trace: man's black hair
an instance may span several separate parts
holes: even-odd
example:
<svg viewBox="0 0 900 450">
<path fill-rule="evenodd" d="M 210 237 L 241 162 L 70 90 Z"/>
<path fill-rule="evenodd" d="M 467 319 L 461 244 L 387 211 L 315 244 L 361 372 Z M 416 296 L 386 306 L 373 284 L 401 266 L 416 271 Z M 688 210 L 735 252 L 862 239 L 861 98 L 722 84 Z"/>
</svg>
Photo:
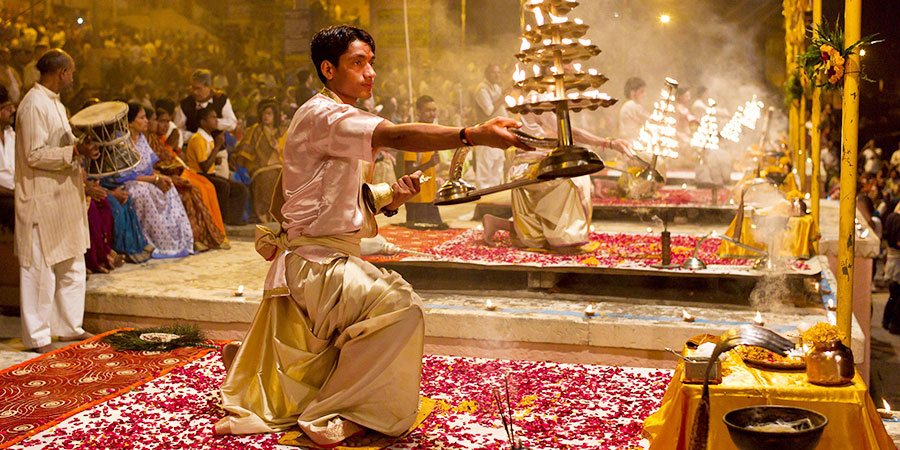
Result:
<svg viewBox="0 0 900 450">
<path fill-rule="evenodd" d="M 209 106 L 198 111 L 197 121 L 201 121 L 205 120 L 212 114 L 216 114 L 216 112 L 214 108 L 213 109 L 211 104 L 210 106 Z"/>
<path fill-rule="evenodd" d="M 6 87 L 1 84 L 0 85 L 0 105 L 7 103 L 10 101 L 8 92 Z"/>
<path fill-rule="evenodd" d="M 421 95 L 416 101 L 416 108 L 418 109 L 422 109 L 426 104 L 436 101 L 431 96 L 427 95 Z"/>
<path fill-rule="evenodd" d="M 169 114 L 170 116 L 174 116 L 176 106 L 174 102 L 168 99 L 158 99 L 155 103 L 156 110 L 162 110 Z"/>
<path fill-rule="evenodd" d="M 636 91 L 647 85 L 641 78 L 637 77 L 631 77 L 626 81 L 624 90 L 626 98 L 631 98 L 632 92 Z"/>
<path fill-rule="evenodd" d="M 373 53 L 375 52 L 375 45 L 373 37 L 365 30 L 347 25 L 328 27 L 317 32 L 312 39 L 311 44 L 311 57 L 316 69 L 319 78 L 323 84 L 327 83 L 327 79 L 323 74 L 321 68 L 322 62 L 329 61 L 337 68 L 340 56 L 346 52 L 352 42 L 359 40 L 369 45 Z"/>
<path fill-rule="evenodd" d="M 61 49 L 57 48 L 49 50 L 40 58 L 36 64 L 37 69 L 41 75 L 51 74 L 66 68 L 74 61 L 70 55 Z"/>
</svg>

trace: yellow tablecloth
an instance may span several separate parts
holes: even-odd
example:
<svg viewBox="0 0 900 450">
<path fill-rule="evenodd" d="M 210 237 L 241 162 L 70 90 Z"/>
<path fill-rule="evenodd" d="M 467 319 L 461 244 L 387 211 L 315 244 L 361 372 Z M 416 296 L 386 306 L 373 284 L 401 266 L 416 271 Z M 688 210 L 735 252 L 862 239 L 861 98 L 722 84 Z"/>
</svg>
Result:
<svg viewBox="0 0 900 450">
<path fill-rule="evenodd" d="M 710 413 L 709 450 L 736 450 L 722 419 L 728 411 L 745 407 L 763 405 L 777 405 L 803 407 L 825 415 L 829 421 L 816 450 L 897 450 L 887 433 L 873 403 L 868 394 L 866 385 L 857 372 L 851 385 L 843 387 L 820 387 L 808 383 L 804 371 L 779 372 L 758 370 L 746 366 L 732 351 L 723 365 L 723 380 L 721 385 L 710 385 Z M 664 396 L 661 408 L 645 420 L 643 434 L 650 442 L 649 450 L 675 449 L 682 450 L 688 447 L 694 415 L 701 396 L 702 385 L 681 383 L 683 367 L 680 362 Z"/>
<path fill-rule="evenodd" d="M 799 217 L 789 217 L 787 228 L 782 232 L 781 256 L 788 256 L 803 259 L 807 259 L 816 254 L 815 244 L 821 237 L 818 227 L 814 223 L 811 215 L 806 215 Z M 751 226 L 751 218 L 744 216 L 741 234 L 741 243 L 766 251 L 767 246 L 766 242 L 760 242 L 754 237 L 755 231 Z M 758 256 L 757 254 L 737 246 L 727 241 L 722 240 L 717 252 L 720 257 L 746 257 L 753 258 Z M 737 217 L 734 218 L 725 233 L 729 237 L 734 236 Z"/>
</svg>

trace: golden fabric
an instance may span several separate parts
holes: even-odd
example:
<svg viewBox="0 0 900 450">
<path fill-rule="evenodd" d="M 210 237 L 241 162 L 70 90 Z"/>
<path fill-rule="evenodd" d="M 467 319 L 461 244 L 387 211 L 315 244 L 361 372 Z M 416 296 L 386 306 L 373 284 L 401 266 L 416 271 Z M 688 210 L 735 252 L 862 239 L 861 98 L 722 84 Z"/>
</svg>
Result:
<svg viewBox="0 0 900 450">
<path fill-rule="evenodd" d="M 806 259 L 816 254 L 814 246 L 821 236 L 819 231 L 813 220 L 811 215 L 805 215 L 801 217 L 790 217 L 786 228 L 781 234 L 782 243 L 781 248 L 781 256 L 789 256 Z M 741 234 L 741 243 L 763 250 L 767 250 L 767 243 L 758 241 L 756 230 L 751 227 L 751 218 L 746 216 L 743 219 Z M 716 253 L 721 257 L 753 258 L 760 255 L 737 246 L 729 242 L 722 240 Z M 737 217 L 734 217 L 725 234 L 730 237 L 734 236 Z"/>
<path fill-rule="evenodd" d="M 371 213 L 366 209 L 364 228 L 352 235 L 287 238 L 286 234 L 258 227 L 256 247 L 260 254 L 273 261 L 266 283 L 267 291 L 221 388 L 223 408 L 230 414 L 216 423 L 216 432 L 222 434 L 246 434 L 284 431 L 296 425 L 308 436 L 318 443 L 338 442 L 347 436 L 333 434 L 343 420 L 392 436 L 406 432 L 416 420 L 424 338 L 424 311 L 421 300 L 398 273 L 381 269 L 359 258 L 359 242 L 362 236 L 374 236 L 377 226 Z M 304 246 L 313 246 L 334 250 L 334 255 L 320 262 L 309 261 L 293 251 Z M 272 215 L 284 204 L 282 190 L 278 188 L 273 195 Z"/>
<path fill-rule="evenodd" d="M 807 383 L 805 372 L 783 372 L 765 371 L 747 367 L 732 351 L 723 365 L 724 378 L 721 385 L 710 385 L 710 411 L 709 448 L 713 450 L 735 450 L 722 417 L 731 410 L 758 405 L 778 405 L 802 407 L 824 414 L 830 420 L 816 449 L 823 450 L 855 450 L 896 449 L 885 429 L 860 375 L 856 374 L 851 385 L 844 387 L 821 387 Z M 702 384 L 682 384 L 683 363 L 679 363 L 664 396 L 660 409 L 645 420 L 643 434 L 650 442 L 649 450 L 681 450 L 687 448 L 694 416 L 701 397 Z"/>
<path fill-rule="evenodd" d="M 282 154 L 286 135 L 284 128 L 265 127 L 261 124 L 255 124 L 248 129 L 245 135 L 238 144 L 236 150 L 231 159 L 234 164 L 246 168 L 251 176 L 250 187 L 253 214 L 261 221 L 267 221 L 271 193 L 276 187 L 275 183 L 282 166 Z"/>
</svg>

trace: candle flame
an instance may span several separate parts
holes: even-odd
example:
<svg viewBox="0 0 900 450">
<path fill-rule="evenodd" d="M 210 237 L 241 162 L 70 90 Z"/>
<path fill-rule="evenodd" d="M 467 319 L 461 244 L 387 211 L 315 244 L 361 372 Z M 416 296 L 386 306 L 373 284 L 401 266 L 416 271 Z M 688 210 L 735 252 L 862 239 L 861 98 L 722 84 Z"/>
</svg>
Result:
<svg viewBox="0 0 900 450">
<path fill-rule="evenodd" d="M 535 77 L 536 77 L 540 76 L 541 72 L 541 69 L 539 65 L 535 64 L 532 68 Z"/>
<path fill-rule="evenodd" d="M 568 17 L 564 16 L 562 16 L 558 17 L 553 15 L 552 13 L 548 12 L 548 14 L 551 20 L 551 22 L 555 24 L 568 22 Z"/>
<path fill-rule="evenodd" d="M 582 66 L 580 63 L 575 63 L 574 62 L 573 67 L 576 73 L 577 72 L 581 72 Z"/>
<path fill-rule="evenodd" d="M 690 314 L 684 309 L 683 309 L 682 313 L 683 317 L 683 320 L 688 321 L 693 320 L 694 318 L 694 316 Z"/>
<path fill-rule="evenodd" d="M 754 322 L 761 325 L 764 323 L 764 320 L 759 310 L 757 310 L 756 313 L 756 315 L 754 319 Z"/>
<path fill-rule="evenodd" d="M 590 304 L 585 308 L 584 313 L 585 315 L 590 316 L 594 315 L 595 311 L 593 305 L 594 304 Z"/>
<path fill-rule="evenodd" d="M 493 303 L 489 298 L 485 303 L 485 308 L 489 310 L 491 310 L 495 308 L 494 304 Z"/>
<path fill-rule="evenodd" d="M 592 43 L 591 39 L 581 38 L 577 40 L 581 45 L 586 46 L 590 46 Z"/>
<path fill-rule="evenodd" d="M 506 104 L 511 108 L 515 106 L 516 106 L 516 100 L 511 96 L 506 96 L 505 99 Z"/>
<path fill-rule="evenodd" d="M 892 411 L 890 406 L 886 399 L 882 398 L 883 405 L 886 413 L 890 414 Z"/>
<path fill-rule="evenodd" d="M 522 39 L 522 43 L 520 47 L 520 52 L 523 52 L 531 47 L 530 43 L 528 39 L 523 37 Z"/>
<path fill-rule="evenodd" d="M 532 11 L 534 11 L 535 19 L 536 23 L 539 27 L 544 25 L 545 20 L 542 13 L 540 8 L 536 8 Z"/>
</svg>

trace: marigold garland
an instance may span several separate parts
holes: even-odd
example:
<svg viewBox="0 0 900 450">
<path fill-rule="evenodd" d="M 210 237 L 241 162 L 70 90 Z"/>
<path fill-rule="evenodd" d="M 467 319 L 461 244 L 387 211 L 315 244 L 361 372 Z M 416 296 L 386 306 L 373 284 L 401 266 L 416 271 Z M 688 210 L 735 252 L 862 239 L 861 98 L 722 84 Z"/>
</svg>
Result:
<svg viewBox="0 0 900 450">
<path fill-rule="evenodd" d="M 808 79 L 821 83 L 816 86 L 829 90 L 833 90 L 842 87 L 844 78 L 847 73 L 847 61 L 850 55 L 859 49 L 882 41 L 875 40 L 876 34 L 867 36 L 844 48 L 844 34 L 837 19 L 832 29 L 824 22 L 809 29 L 811 43 L 806 52 L 798 55 L 799 68 L 803 71 Z M 862 72 L 861 78 L 870 81 Z"/>
</svg>

